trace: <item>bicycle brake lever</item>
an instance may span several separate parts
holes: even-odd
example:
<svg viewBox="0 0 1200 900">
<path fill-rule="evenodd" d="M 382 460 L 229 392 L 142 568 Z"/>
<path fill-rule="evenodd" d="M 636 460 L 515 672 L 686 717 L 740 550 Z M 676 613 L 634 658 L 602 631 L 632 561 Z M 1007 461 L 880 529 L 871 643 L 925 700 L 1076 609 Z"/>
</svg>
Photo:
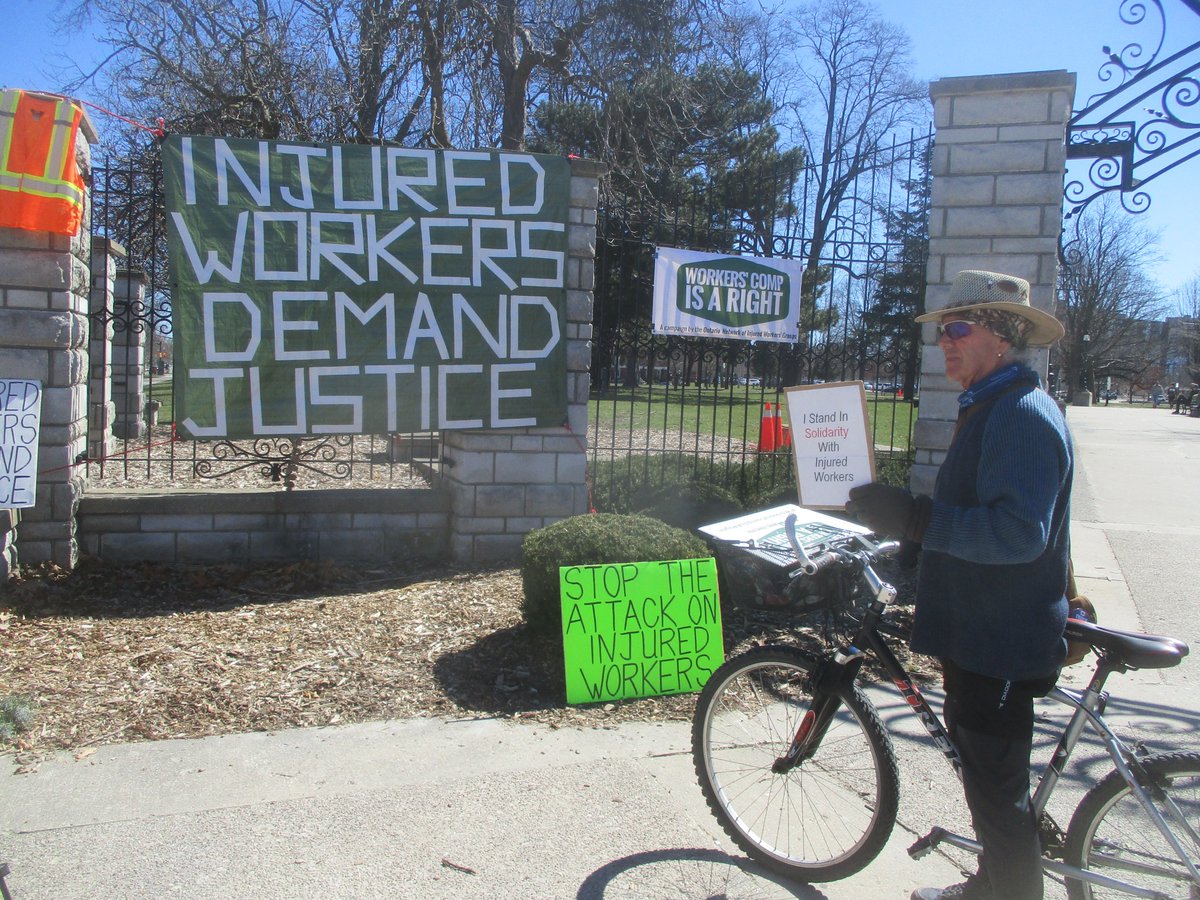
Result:
<svg viewBox="0 0 1200 900">
<path fill-rule="evenodd" d="M 861 534 L 857 534 L 853 537 L 866 551 L 873 555 L 884 556 L 890 556 L 897 552 L 901 546 L 901 542 L 894 540 L 881 540 L 877 542 L 871 540 L 865 535 Z"/>
<path fill-rule="evenodd" d="M 801 568 L 805 574 L 811 575 L 815 573 L 818 568 L 805 552 L 799 541 L 796 531 L 797 515 L 789 514 L 784 521 L 785 533 L 791 547 L 796 556 Z"/>
</svg>

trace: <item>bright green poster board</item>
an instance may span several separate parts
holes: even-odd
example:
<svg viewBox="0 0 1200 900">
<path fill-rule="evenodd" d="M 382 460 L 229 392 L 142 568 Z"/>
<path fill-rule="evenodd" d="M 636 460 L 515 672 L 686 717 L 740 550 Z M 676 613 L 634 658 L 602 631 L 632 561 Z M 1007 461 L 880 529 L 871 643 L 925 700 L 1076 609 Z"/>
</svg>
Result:
<svg viewBox="0 0 1200 900">
<path fill-rule="evenodd" d="M 163 146 L 171 293 L 173 321 L 176 359 L 174 389 L 176 421 L 183 436 L 208 439 L 559 426 L 566 416 L 566 286 L 571 163 L 564 158 L 497 151 L 434 151 L 387 146 L 318 144 L 172 135 Z"/>
<path fill-rule="evenodd" d="M 572 704 L 683 693 L 699 690 L 723 660 L 723 641 L 715 559 L 709 558 L 559 568 L 560 578 L 567 702 Z"/>
</svg>

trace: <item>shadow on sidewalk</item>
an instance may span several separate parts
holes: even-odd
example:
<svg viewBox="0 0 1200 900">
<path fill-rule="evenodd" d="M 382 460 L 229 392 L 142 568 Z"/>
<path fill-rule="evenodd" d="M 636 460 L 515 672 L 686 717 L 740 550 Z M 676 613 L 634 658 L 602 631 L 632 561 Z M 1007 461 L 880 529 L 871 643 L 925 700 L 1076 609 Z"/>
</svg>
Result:
<svg viewBox="0 0 1200 900">
<path fill-rule="evenodd" d="M 812 886 L 789 881 L 746 858 L 732 855 L 716 849 L 692 848 L 674 848 L 640 852 L 609 862 L 588 876 L 577 891 L 576 900 L 605 900 L 609 898 L 691 897 L 720 898 L 803 898 L 815 900 L 827 896 Z"/>
</svg>

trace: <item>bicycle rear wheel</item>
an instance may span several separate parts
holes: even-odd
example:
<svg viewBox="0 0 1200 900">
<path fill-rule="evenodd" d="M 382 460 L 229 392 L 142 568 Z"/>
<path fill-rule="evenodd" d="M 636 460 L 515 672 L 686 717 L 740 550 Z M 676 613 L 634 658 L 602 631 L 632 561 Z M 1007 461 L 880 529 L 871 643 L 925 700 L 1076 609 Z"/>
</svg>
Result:
<svg viewBox="0 0 1200 900">
<path fill-rule="evenodd" d="M 817 661 L 797 649 L 788 647 L 757 647 L 726 662 L 712 674 L 698 700 L 692 734 L 694 766 L 708 806 L 734 842 L 751 857 L 787 877 L 806 882 L 840 880 L 862 869 L 881 851 L 894 825 L 899 797 L 898 771 L 893 747 L 874 707 L 855 685 L 839 691 L 840 707 L 812 758 L 779 775 L 771 769 L 776 760 L 785 754 L 813 701 L 810 678 Z"/>
<path fill-rule="evenodd" d="M 1113 771 L 1088 792 L 1072 817 L 1068 830 L 1065 852 L 1066 863 L 1176 898 L 1200 898 L 1200 886 L 1193 882 L 1185 866 L 1117 771 Z M 1187 828 L 1180 827 L 1166 812 L 1163 804 L 1155 803 L 1195 865 L 1200 859 L 1200 753 L 1180 752 L 1150 756 L 1140 760 L 1144 768 L 1187 822 Z M 1129 896 L 1121 891 L 1067 879 L 1068 895 L 1073 900 Z"/>
</svg>

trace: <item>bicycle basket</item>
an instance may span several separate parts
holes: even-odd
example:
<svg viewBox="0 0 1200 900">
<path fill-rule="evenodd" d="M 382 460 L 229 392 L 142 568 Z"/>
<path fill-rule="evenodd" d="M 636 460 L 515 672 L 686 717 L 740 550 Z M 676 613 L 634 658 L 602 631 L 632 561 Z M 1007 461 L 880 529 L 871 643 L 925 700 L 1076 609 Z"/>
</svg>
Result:
<svg viewBox="0 0 1200 900">
<path fill-rule="evenodd" d="M 727 542 L 709 539 L 708 543 L 716 556 L 721 595 L 727 602 L 737 606 L 785 611 L 807 612 L 830 606 L 840 596 L 835 581 L 836 573 L 824 572 L 804 578 L 789 588 L 789 574 L 796 566 L 795 557 L 789 552 L 782 552 L 760 547 L 753 549 Z"/>
</svg>

